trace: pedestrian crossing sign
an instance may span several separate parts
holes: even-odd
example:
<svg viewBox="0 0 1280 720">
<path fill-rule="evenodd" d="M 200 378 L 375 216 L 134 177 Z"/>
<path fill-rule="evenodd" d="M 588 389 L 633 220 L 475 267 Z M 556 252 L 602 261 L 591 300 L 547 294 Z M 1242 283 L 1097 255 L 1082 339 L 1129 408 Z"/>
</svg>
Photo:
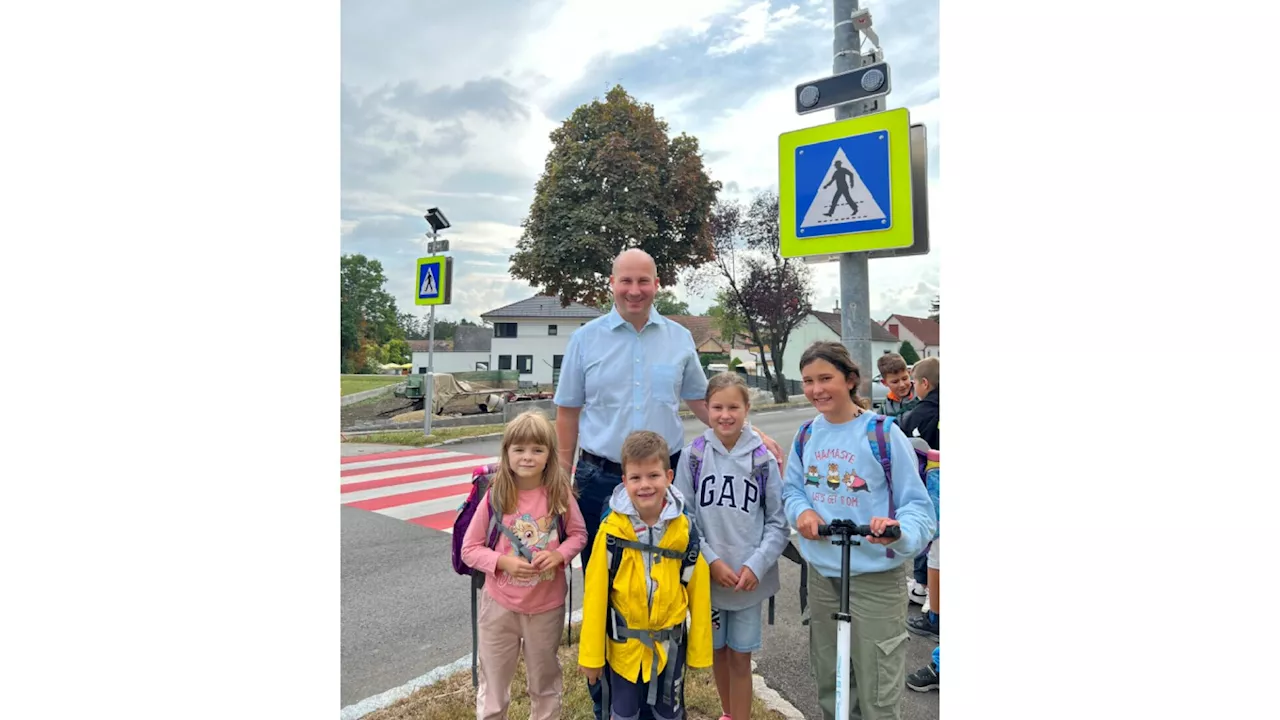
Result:
<svg viewBox="0 0 1280 720">
<path fill-rule="evenodd" d="M 914 238 L 912 206 L 912 183 L 908 111 L 904 108 L 854 118 L 782 134 L 779 139 L 780 252 L 783 257 L 832 255 L 912 246 Z"/>
<path fill-rule="evenodd" d="M 451 303 L 452 262 L 451 258 L 442 255 L 417 259 L 416 286 L 415 305 L 446 305 Z"/>
</svg>

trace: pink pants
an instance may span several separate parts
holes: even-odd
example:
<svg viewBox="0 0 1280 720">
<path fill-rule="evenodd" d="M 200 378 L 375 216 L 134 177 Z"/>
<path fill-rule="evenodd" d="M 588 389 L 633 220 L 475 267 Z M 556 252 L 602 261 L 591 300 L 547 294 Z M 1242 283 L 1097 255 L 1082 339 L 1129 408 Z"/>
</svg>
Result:
<svg viewBox="0 0 1280 720">
<path fill-rule="evenodd" d="M 506 720 L 510 698 L 510 686 L 515 673 L 522 643 L 530 702 L 530 720 L 555 720 L 561 716 L 562 673 L 556 652 L 564 629 L 565 606 L 534 615 L 511 612 L 482 591 L 480 601 L 478 621 L 478 689 L 476 709 L 476 720 Z"/>
</svg>

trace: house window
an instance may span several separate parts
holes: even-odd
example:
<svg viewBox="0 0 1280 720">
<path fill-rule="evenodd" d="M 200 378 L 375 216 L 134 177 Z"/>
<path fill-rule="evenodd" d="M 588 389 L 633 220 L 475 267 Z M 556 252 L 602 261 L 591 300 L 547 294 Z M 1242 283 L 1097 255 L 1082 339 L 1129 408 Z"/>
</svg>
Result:
<svg viewBox="0 0 1280 720">
<path fill-rule="evenodd" d="M 553 355 L 553 370 L 560 370 L 562 366 L 563 355 Z"/>
<path fill-rule="evenodd" d="M 501 355 L 499 358 L 499 370 L 512 370 L 512 356 L 508 355 Z"/>
<path fill-rule="evenodd" d="M 517 369 L 520 374 L 531 374 L 533 371 L 533 355 L 518 355 L 516 358 Z"/>
<path fill-rule="evenodd" d="M 896 324 L 891 324 L 887 326 L 887 328 L 891 335 L 898 339 L 899 336 L 899 326 Z"/>
<path fill-rule="evenodd" d="M 424 367 L 419 367 L 418 370 L 418 374 L 427 374 L 428 372 L 428 368 Z"/>
<path fill-rule="evenodd" d="M 558 325 L 548 325 L 548 336 L 557 336 L 558 332 Z"/>
<path fill-rule="evenodd" d="M 494 323 L 494 338 L 514 338 L 518 337 L 517 327 L 517 323 Z"/>
</svg>

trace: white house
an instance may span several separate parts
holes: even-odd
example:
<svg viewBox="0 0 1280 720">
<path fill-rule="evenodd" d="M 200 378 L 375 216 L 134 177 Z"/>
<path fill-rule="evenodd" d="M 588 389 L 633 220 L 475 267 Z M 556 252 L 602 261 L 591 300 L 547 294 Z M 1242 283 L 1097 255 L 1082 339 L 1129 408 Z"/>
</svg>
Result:
<svg viewBox="0 0 1280 720">
<path fill-rule="evenodd" d="M 791 331 L 784 354 L 784 377 L 795 380 L 800 380 L 799 361 L 804 352 L 814 341 L 828 341 L 841 342 L 841 316 L 839 312 L 824 312 L 815 310 Z M 867 379 L 875 377 L 878 373 L 874 364 L 881 355 L 898 351 L 900 343 L 881 326 L 871 321 L 872 368 L 862 368 L 863 377 Z"/>
<path fill-rule="evenodd" d="M 904 341 L 910 342 L 913 347 L 921 358 L 932 357 L 940 357 L 940 324 L 934 320 L 894 314 L 881 323 L 899 344 Z"/>
<path fill-rule="evenodd" d="M 460 373 L 488 369 L 490 358 L 488 336 L 481 345 L 466 348 L 460 347 L 458 341 L 435 340 L 434 357 L 428 356 L 428 340 L 410 340 L 409 344 L 412 352 L 412 373 L 426 373 L 429 359 L 433 362 L 434 371 L 438 373 Z M 488 329 L 463 327 L 459 330 L 482 330 L 488 333 Z"/>
<path fill-rule="evenodd" d="M 556 382 L 570 335 L 587 322 L 603 314 L 599 310 L 577 303 L 562 308 L 558 298 L 540 295 L 481 314 L 481 319 L 493 324 L 490 369 L 519 371 L 519 380 L 540 384 L 551 384 Z"/>
</svg>

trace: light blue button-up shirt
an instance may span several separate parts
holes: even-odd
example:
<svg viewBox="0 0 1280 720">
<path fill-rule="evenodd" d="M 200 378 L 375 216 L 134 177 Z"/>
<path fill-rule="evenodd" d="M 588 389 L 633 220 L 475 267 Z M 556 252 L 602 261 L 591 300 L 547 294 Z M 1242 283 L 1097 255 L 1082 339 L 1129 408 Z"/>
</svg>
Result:
<svg viewBox="0 0 1280 720">
<path fill-rule="evenodd" d="M 678 414 L 681 400 L 704 400 L 708 384 L 690 332 L 682 326 L 663 317 L 651 307 L 648 323 L 639 332 L 614 309 L 607 314 L 587 323 L 572 334 L 563 361 L 554 401 L 557 406 L 581 408 L 578 442 L 583 451 L 620 463 L 622 445 L 627 435 L 636 430 L 651 430 L 664 437 L 672 454 L 684 446 L 683 423 Z"/>
</svg>

